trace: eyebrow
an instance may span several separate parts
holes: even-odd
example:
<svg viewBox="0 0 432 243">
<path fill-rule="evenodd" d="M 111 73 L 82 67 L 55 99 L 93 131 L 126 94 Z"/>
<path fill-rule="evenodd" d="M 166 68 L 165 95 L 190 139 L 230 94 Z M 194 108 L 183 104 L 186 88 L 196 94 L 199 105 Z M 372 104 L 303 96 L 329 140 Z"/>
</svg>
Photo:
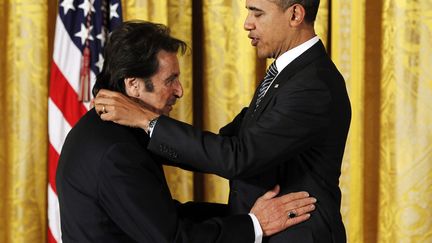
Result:
<svg viewBox="0 0 432 243">
<path fill-rule="evenodd" d="M 254 6 L 246 6 L 246 10 L 247 9 L 251 11 L 255 11 L 264 12 L 263 10 L 258 8 Z"/>
<path fill-rule="evenodd" d="M 180 76 L 178 75 L 180 74 L 176 73 L 171 75 L 166 79 L 165 78 L 165 83 L 167 84 L 172 82 L 173 81 Z"/>
</svg>

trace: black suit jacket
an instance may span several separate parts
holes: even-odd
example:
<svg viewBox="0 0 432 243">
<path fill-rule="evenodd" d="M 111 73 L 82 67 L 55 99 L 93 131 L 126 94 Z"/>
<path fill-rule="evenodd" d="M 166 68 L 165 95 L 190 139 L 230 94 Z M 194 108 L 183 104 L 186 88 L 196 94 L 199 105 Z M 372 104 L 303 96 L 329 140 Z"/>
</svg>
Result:
<svg viewBox="0 0 432 243">
<path fill-rule="evenodd" d="M 56 178 L 57 191 L 60 205 L 62 236 L 64 242 L 154 242 L 158 243 L 171 242 L 177 243 L 182 242 L 254 242 L 254 231 L 251 219 L 247 214 L 220 218 L 206 218 L 218 212 L 219 207 L 199 204 L 192 204 L 182 205 L 172 199 L 160 164 L 156 160 L 146 149 L 148 137 L 142 130 L 125 127 L 109 122 L 105 122 L 100 119 L 94 110 L 90 110 L 68 134 L 61 153 Z"/>
<path fill-rule="evenodd" d="M 322 43 L 318 42 L 282 70 L 267 92 L 258 109 L 254 112 L 256 93 L 248 109 L 243 109 L 230 124 L 222 128 L 219 135 L 208 132 L 203 132 L 188 125 L 163 116 L 159 118 L 148 147 L 152 151 L 181 165 L 190 166 L 204 172 L 215 173 L 230 180 L 230 192 L 229 203 L 232 213 L 247 212 L 252 206 L 256 198 L 275 185 L 280 183 L 282 193 L 305 190 L 318 199 L 317 208 L 312 214 L 311 219 L 265 240 L 271 242 L 346 242 L 346 236 L 340 213 L 341 193 L 338 186 L 342 159 L 351 117 L 350 103 L 343 78 L 327 54 Z"/>
</svg>

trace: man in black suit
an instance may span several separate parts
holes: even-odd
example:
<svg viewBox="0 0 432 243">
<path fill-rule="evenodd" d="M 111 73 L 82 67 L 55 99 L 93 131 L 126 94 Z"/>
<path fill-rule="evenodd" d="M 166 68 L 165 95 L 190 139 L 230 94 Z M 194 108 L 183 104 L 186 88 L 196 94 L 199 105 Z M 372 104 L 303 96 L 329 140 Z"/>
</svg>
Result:
<svg viewBox="0 0 432 243">
<path fill-rule="evenodd" d="M 346 242 L 346 235 L 340 212 L 341 193 L 338 185 L 342 159 L 351 117 L 350 103 L 343 78 L 327 54 L 322 43 L 315 34 L 314 24 L 320 0 L 245 0 L 248 13 L 244 26 L 249 33 L 252 45 L 256 47 L 259 57 L 276 59 L 270 67 L 263 81 L 258 88 L 248 108 L 243 109 L 232 122 L 221 129 L 218 135 L 200 130 L 165 116 L 160 116 L 147 109 L 136 105 L 117 93 L 102 91 L 95 101 L 97 110 L 107 107 L 101 119 L 114 121 L 122 124 L 138 126 L 150 132 L 151 136 L 148 149 L 178 165 L 186 165 L 201 171 L 215 173 L 230 180 L 230 189 L 229 205 L 232 214 L 248 212 L 259 195 L 279 183 L 283 194 L 304 189 L 319 199 L 317 207 L 310 220 L 263 240 L 269 242 Z"/>
<path fill-rule="evenodd" d="M 270 191 L 258 199 L 250 214 L 239 214 L 221 218 L 228 213 L 223 205 L 196 203 L 181 204 L 172 199 L 164 176 L 159 157 L 146 150 L 149 138 L 141 129 L 123 126 L 110 122 L 103 121 L 92 108 L 75 126 L 68 135 L 61 152 L 56 178 L 57 189 L 60 207 L 62 235 L 63 242 L 180 242 L 259 242 L 261 226 L 265 236 L 272 234 L 309 218 L 308 212 L 312 211 L 314 198 L 308 198 L 305 192 L 295 193 L 274 199 L 279 190 Z M 179 80 L 178 49 L 185 49 L 185 43 L 170 36 L 165 26 L 144 22 L 126 22 L 111 34 L 105 49 L 105 60 L 102 72 L 98 75 L 94 91 L 94 95 L 102 88 L 120 92 L 134 98 L 134 102 L 143 102 L 150 106 L 156 113 L 168 115 L 177 98 L 181 97 L 183 91 Z M 292 219 L 287 218 L 287 213 L 294 210 L 300 215 Z"/>
</svg>

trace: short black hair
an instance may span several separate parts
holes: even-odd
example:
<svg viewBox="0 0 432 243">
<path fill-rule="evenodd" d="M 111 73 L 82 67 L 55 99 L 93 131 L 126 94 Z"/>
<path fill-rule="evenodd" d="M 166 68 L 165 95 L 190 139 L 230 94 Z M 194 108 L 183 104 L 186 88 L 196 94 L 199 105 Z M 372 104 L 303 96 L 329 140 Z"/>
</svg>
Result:
<svg viewBox="0 0 432 243">
<path fill-rule="evenodd" d="M 317 14 L 320 2 L 320 0 L 277 0 L 273 1 L 282 9 L 285 10 L 295 4 L 299 4 L 303 6 L 304 7 L 306 12 L 305 15 L 305 22 L 309 23 L 313 23 L 315 21 Z"/>
<path fill-rule="evenodd" d="M 95 97 L 100 89 L 106 89 L 119 92 L 126 94 L 125 90 L 124 79 L 134 77 L 144 79 L 146 87 L 152 87 L 150 77 L 157 72 L 159 65 L 157 54 L 162 50 L 173 53 L 177 53 L 180 49 L 183 55 L 187 47 L 186 43 L 171 36 L 169 28 L 164 25 L 143 21 L 136 20 L 134 21 L 128 21 L 124 22 L 110 34 L 104 49 L 104 62 L 102 70 L 96 77 L 96 82 L 92 91 Z"/>
</svg>

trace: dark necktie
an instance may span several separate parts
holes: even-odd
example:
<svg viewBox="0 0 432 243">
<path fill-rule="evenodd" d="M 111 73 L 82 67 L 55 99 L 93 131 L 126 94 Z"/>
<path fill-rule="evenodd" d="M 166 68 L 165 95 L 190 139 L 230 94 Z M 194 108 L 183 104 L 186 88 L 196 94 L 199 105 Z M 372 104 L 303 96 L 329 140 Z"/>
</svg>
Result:
<svg viewBox="0 0 432 243">
<path fill-rule="evenodd" d="M 255 109 L 256 109 L 264 96 L 266 92 L 266 91 L 271 84 L 273 80 L 276 76 L 278 72 L 277 70 L 275 60 L 270 66 L 264 78 L 259 87 L 258 96 L 257 95 L 256 105 Z"/>
</svg>

